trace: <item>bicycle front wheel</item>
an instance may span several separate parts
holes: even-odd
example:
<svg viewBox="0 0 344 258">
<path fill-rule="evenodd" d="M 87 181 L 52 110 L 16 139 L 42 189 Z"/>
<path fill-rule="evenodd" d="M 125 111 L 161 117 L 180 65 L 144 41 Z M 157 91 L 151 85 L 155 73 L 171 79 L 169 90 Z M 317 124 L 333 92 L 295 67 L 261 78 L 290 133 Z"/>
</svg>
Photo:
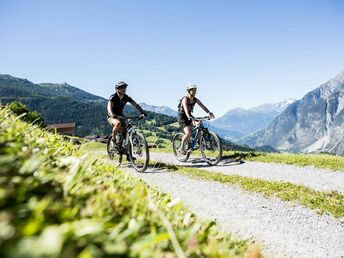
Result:
<svg viewBox="0 0 344 258">
<path fill-rule="evenodd" d="M 136 132 L 131 135 L 129 140 L 130 142 L 130 146 L 129 153 L 130 161 L 136 171 L 140 172 L 144 172 L 146 169 L 149 163 L 149 151 L 147 143 L 145 138 L 141 133 L 137 132 Z"/>
<path fill-rule="evenodd" d="M 213 132 L 203 132 L 203 134 L 201 140 L 201 148 L 200 146 L 202 156 L 206 162 L 210 165 L 217 165 L 220 161 L 222 157 L 222 145 L 219 138 L 217 134 Z"/>
<path fill-rule="evenodd" d="M 181 152 L 181 148 L 187 149 L 185 146 L 181 147 L 182 143 L 182 139 L 184 135 L 183 133 L 177 133 L 173 138 L 172 143 L 173 151 L 175 156 L 177 160 L 181 162 L 185 162 L 189 159 L 190 155 L 190 152 L 183 153 Z M 188 142 L 187 145 L 189 145 Z"/>
</svg>

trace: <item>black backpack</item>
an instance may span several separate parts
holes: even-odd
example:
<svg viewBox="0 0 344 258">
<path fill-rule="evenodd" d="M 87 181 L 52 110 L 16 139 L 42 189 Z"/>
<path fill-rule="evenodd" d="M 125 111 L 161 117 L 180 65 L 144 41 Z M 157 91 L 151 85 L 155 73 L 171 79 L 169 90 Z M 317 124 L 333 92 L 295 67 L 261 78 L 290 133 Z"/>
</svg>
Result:
<svg viewBox="0 0 344 258">
<path fill-rule="evenodd" d="M 178 108 L 178 112 L 181 112 L 182 108 L 182 101 L 184 98 L 183 96 L 180 100 L 179 98 Z"/>
</svg>

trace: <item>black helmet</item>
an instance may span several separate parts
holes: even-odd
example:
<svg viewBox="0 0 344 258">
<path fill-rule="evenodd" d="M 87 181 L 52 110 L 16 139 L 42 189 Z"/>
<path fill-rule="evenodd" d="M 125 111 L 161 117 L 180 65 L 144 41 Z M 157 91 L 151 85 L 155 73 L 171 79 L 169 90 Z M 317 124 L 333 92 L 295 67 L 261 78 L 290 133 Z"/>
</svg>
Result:
<svg viewBox="0 0 344 258">
<path fill-rule="evenodd" d="M 122 87 L 126 87 L 125 88 L 128 86 L 125 82 L 121 81 L 120 81 L 116 84 L 115 88 L 116 90 Z"/>
</svg>

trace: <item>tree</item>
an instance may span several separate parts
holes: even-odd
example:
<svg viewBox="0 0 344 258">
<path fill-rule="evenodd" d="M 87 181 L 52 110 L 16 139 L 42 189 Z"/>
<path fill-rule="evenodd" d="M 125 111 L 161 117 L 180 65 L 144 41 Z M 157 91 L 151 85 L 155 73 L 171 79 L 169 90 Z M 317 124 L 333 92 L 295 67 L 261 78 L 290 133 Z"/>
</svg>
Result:
<svg viewBox="0 0 344 258">
<path fill-rule="evenodd" d="M 35 124 L 43 127 L 45 126 L 44 121 L 44 120 L 41 114 L 35 111 L 29 111 L 29 108 L 28 110 L 27 106 L 20 102 L 16 101 L 12 102 L 8 105 L 8 106 L 13 113 L 19 116 L 21 116 L 21 119 L 26 122 L 29 123 Z"/>
</svg>

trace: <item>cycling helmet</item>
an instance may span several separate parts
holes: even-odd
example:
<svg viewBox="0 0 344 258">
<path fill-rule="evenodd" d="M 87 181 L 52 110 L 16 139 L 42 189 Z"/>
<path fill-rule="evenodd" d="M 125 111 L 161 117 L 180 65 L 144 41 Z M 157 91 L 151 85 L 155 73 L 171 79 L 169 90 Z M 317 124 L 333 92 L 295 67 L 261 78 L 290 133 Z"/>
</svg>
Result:
<svg viewBox="0 0 344 258">
<path fill-rule="evenodd" d="M 121 81 L 120 81 L 116 84 L 115 88 L 116 90 L 122 87 L 127 87 L 128 86 L 125 82 Z"/>
<path fill-rule="evenodd" d="M 190 91 L 192 89 L 197 89 L 197 86 L 193 84 L 189 84 L 186 89 L 188 91 Z"/>
</svg>

